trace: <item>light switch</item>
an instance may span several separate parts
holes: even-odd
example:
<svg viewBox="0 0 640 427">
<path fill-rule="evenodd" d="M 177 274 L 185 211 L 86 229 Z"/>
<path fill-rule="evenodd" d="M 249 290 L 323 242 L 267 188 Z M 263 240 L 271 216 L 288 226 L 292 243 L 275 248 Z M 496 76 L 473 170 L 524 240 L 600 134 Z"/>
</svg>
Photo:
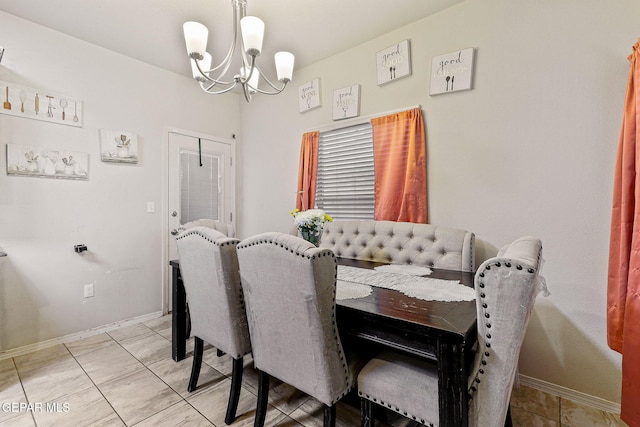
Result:
<svg viewBox="0 0 640 427">
<path fill-rule="evenodd" d="M 84 297 L 87 298 L 94 297 L 94 284 L 86 284 L 88 285 L 84 285 Z"/>
<path fill-rule="evenodd" d="M 147 213 L 155 213 L 155 203 L 153 202 L 147 202 Z"/>
</svg>

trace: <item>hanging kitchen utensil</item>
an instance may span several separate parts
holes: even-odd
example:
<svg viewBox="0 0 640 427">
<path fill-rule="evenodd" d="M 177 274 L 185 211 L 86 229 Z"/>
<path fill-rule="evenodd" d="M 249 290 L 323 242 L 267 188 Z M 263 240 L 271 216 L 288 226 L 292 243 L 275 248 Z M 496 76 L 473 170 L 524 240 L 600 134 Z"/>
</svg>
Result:
<svg viewBox="0 0 640 427">
<path fill-rule="evenodd" d="M 60 105 L 62 108 L 62 119 L 64 122 L 65 118 L 65 109 L 68 105 L 68 101 L 65 99 L 61 99 L 60 101 Z"/>
<path fill-rule="evenodd" d="M 23 89 L 20 94 L 21 106 L 21 112 L 24 113 L 24 101 L 26 100 L 26 96 L 27 96 L 25 91 Z"/>
<path fill-rule="evenodd" d="M 35 112 L 37 116 L 39 112 L 39 97 L 38 93 L 36 93 L 35 98 Z"/>
<path fill-rule="evenodd" d="M 6 86 L 6 100 L 3 105 L 3 108 L 7 110 L 11 110 L 11 105 L 9 101 L 8 95 L 9 93 L 9 88 L 10 87 Z"/>
<path fill-rule="evenodd" d="M 46 95 L 47 99 L 48 98 L 47 117 L 53 118 L 53 109 L 55 109 L 55 107 L 53 107 L 51 103 L 53 98 L 53 96 Z"/>
<path fill-rule="evenodd" d="M 77 115 L 77 101 L 74 101 L 74 115 L 73 120 L 74 122 L 78 122 L 79 119 Z"/>
</svg>

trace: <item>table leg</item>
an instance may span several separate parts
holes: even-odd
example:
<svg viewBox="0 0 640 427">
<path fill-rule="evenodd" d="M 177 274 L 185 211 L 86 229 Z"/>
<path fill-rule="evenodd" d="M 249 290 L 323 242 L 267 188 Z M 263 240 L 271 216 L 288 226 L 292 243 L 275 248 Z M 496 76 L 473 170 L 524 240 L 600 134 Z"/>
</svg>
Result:
<svg viewBox="0 0 640 427">
<path fill-rule="evenodd" d="M 468 374 L 465 366 L 463 346 L 459 344 L 452 344 L 447 342 L 439 341 L 437 345 L 438 372 L 439 386 L 439 404 L 440 426 L 455 426 L 468 427 L 468 397 L 466 384 Z"/>
<path fill-rule="evenodd" d="M 179 267 L 173 266 L 172 269 L 172 357 L 174 361 L 179 361 L 185 359 L 186 347 L 186 298 L 185 291 L 181 276 Z"/>
</svg>

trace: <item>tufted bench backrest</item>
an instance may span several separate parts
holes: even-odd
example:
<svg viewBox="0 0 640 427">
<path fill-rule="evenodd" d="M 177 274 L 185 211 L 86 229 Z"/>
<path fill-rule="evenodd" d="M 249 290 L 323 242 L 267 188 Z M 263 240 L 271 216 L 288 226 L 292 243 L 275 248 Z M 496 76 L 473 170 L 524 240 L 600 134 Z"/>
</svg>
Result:
<svg viewBox="0 0 640 427">
<path fill-rule="evenodd" d="M 474 253 L 475 235 L 469 231 L 426 224 L 369 220 L 353 220 L 351 221 L 337 221 L 325 223 L 319 247 L 332 249 L 337 257 L 398 264 L 410 264 L 438 268 L 474 272 Z"/>
</svg>

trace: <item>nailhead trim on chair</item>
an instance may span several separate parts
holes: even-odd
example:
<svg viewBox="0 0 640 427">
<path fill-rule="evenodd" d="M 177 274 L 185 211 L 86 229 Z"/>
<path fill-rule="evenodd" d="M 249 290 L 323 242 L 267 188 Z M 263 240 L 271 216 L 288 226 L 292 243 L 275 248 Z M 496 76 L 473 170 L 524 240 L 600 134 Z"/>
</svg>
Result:
<svg viewBox="0 0 640 427">
<path fill-rule="evenodd" d="M 360 391 L 358 391 L 358 395 L 367 399 L 375 403 L 388 408 L 395 412 L 422 424 L 429 427 L 435 427 L 436 425 L 430 421 L 426 421 L 423 419 L 402 410 L 398 407 L 396 407 L 388 403 L 370 396 L 364 394 Z"/>
<path fill-rule="evenodd" d="M 287 247 L 281 243 L 270 240 L 262 240 L 242 245 L 238 243 L 237 248 L 240 249 L 245 248 L 256 245 L 261 244 L 272 244 L 280 247 L 298 256 L 304 257 L 308 259 L 314 259 L 325 256 L 330 256 L 334 257 L 336 256 L 331 250 L 327 249 L 323 251 L 312 256 L 307 254 L 296 251 Z"/>
<path fill-rule="evenodd" d="M 332 317 L 332 321 L 334 336 L 338 348 L 340 353 L 340 359 L 342 363 L 343 369 L 345 376 L 345 383 L 346 387 L 345 391 L 331 402 L 332 405 L 336 403 L 344 397 L 351 389 L 353 385 L 349 378 L 349 370 L 348 365 L 345 354 L 340 341 L 339 336 L 336 320 L 336 306 L 335 302 L 336 296 L 336 291 L 337 287 L 334 286 L 333 291 L 333 300 L 334 302 L 331 317 Z M 334 275 L 336 281 L 337 279 L 337 265 L 336 266 Z M 335 258 L 335 254 L 331 251 L 329 251 L 331 256 Z"/>
<path fill-rule="evenodd" d="M 200 230 L 194 229 L 190 229 L 185 233 L 183 233 L 177 237 L 178 240 L 194 234 L 200 236 L 209 242 L 214 244 L 217 246 L 222 247 L 228 245 L 232 245 L 230 244 L 236 245 L 241 241 L 234 238 L 229 238 L 224 236 L 226 240 L 223 242 L 218 242 L 213 240 L 207 236 L 204 235 Z"/>
<path fill-rule="evenodd" d="M 484 354 L 481 360 L 481 366 L 475 373 L 475 377 L 468 390 L 468 395 L 469 399 L 473 399 L 473 394 L 477 391 L 477 387 L 474 385 L 481 383 L 480 376 L 485 373 L 485 368 L 488 364 L 487 358 L 491 355 L 489 350 L 491 347 L 492 334 L 488 331 L 485 336 L 485 349 Z M 488 305 L 485 301 L 486 295 L 484 291 L 485 285 L 483 281 L 479 281 L 478 286 L 484 290 L 479 293 L 479 297 L 481 298 L 481 310 L 487 321 L 485 325 L 488 330 L 492 326 L 489 320 L 491 316 L 488 310 Z M 499 268 L 502 266 L 501 262 L 495 262 L 493 265 L 489 264 L 485 266 L 485 270 L 491 270 L 492 266 Z M 503 266 L 510 269 L 513 265 L 509 262 L 505 262 Z M 527 272 L 531 274 L 535 273 L 535 269 L 528 267 Z M 478 273 L 481 279 L 485 277 L 485 271 Z M 519 264 L 515 266 L 517 270 L 521 270 L 524 268 Z"/>
<path fill-rule="evenodd" d="M 346 396 L 353 386 L 352 382 L 349 378 L 349 370 L 347 361 L 339 337 L 336 321 L 336 306 L 335 302 L 336 296 L 336 288 L 334 285 L 333 292 L 333 299 L 334 303 L 331 315 L 334 335 L 336 343 L 340 353 L 340 358 L 345 376 L 345 382 L 346 388 L 344 392 L 331 401 L 331 406 Z M 284 244 L 270 240 L 259 240 L 259 241 L 237 246 L 238 249 L 241 249 L 260 244 L 270 244 L 278 246 L 296 255 L 309 259 L 314 259 L 326 256 L 329 256 L 335 258 L 337 256 L 329 249 L 325 249 L 314 255 L 308 255 L 294 250 L 285 246 Z M 337 266 L 336 264 L 334 275 L 335 280 L 337 280 Z"/>
</svg>

